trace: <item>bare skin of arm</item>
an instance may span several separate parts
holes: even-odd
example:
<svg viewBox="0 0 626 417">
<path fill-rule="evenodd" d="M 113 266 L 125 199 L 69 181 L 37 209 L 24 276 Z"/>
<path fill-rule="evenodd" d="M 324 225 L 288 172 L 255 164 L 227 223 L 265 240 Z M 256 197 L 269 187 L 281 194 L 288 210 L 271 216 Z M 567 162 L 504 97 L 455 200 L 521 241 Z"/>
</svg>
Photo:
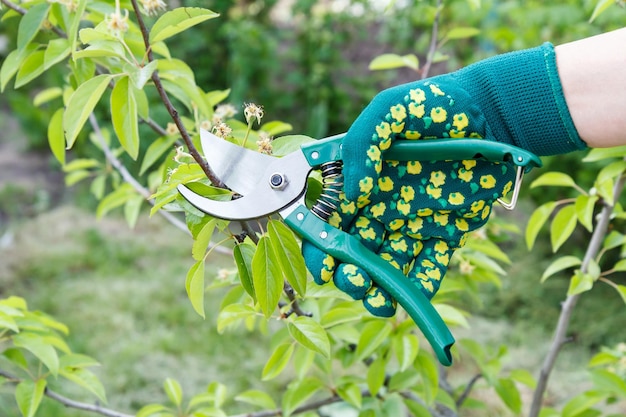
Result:
<svg viewBox="0 0 626 417">
<path fill-rule="evenodd" d="M 591 147 L 606 147 L 626 145 L 626 28 L 617 30 L 555 47 L 558 70 L 566 101 L 575 125 L 581 138 Z"/>
</svg>

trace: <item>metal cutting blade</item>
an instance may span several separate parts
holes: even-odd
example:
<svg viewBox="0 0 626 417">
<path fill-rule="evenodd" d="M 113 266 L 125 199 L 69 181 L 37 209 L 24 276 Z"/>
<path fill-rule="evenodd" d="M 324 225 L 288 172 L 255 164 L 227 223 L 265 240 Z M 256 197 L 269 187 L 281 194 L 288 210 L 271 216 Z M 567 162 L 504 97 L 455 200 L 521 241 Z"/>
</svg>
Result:
<svg viewBox="0 0 626 417">
<path fill-rule="evenodd" d="M 213 172 L 231 189 L 242 195 L 248 194 L 257 188 L 259 177 L 270 165 L 279 160 L 279 158 L 257 152 L 234 144 L 205 130 L 201 130 L 200 135 L 202 148 L 206 159 Z"/>
</svg>

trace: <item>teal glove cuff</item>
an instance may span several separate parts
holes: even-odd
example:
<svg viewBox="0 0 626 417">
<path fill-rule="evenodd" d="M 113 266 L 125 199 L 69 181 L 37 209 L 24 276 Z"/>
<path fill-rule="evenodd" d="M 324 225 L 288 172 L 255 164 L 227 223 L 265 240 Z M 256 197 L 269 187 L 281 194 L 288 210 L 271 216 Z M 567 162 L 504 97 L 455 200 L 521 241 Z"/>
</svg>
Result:
<svg viewBox="0 0 626 417">
<path fill-rule="evenodd" d="M 563 93 L 557 69 L 554 47 L 549 42 L 539 47 L 496 56 L 476 63 L 447 76 L 454 80 L 468 92 L 474 102 L 482 111 L 487 121 L 486 138 L 511 144 L 530 151 L 539 156 L 561 154 L 584 149 L 586 145 L 580 138 L 570 115 Z"/>
</svg>

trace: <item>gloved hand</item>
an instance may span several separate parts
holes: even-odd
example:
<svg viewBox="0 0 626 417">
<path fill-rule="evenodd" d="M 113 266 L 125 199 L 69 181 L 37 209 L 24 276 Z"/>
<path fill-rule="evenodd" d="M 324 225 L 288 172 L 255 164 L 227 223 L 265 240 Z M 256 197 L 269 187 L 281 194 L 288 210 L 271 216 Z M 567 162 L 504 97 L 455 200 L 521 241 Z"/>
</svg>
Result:
<svg viewBox="0 0 626 417">
<path fill-rule="evenodd" d="M 430 298 L 437 292 L 453 252 L 464 244 L 469 232 L 484 225 L 490 215 L 492 204 L 512 188 L 516 168 L 511 164 L 477 160 L 423 161 L 401 162 L 384 160 L 382 154 L 396 139 L 419 140 L 436 140 L 440 138 L 481 138 L 509 143 L 541 155 L 570 152 L 585 146 L 576 133 L 561 90 L 552 46 L 547 44 L 539 48 L 495 57 L 451 74 L 388 89 L 377 95 L 351 126 L 343 140 L 344 187 L 341 204 L 328 223 L 358 237 L 364 245 L 398 269 Z M 365 271 L 354 265 L 342 264 L 310 244 L 303 242 L 303 255 L 316 283 L 323 284 L 332 279 L 337 287 L 355 299 L 362 299 L 365 307 L 374 315 L 386 317 L 395 314 L 395 301 L 383 290 L 374 285 Z"/>
</svg>

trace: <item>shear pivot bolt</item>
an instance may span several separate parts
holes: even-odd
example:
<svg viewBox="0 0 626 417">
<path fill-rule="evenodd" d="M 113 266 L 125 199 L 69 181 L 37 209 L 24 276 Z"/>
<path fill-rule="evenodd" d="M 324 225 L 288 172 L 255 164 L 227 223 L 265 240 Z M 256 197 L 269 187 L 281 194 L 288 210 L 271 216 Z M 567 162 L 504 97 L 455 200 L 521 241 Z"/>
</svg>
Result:
<svg viewBox="0 0 626 417">
<path fill-rule="evenodd" d="M 281 190 L 285 188 L 288 182 L 286 177 L 283 174 L 279 173 L 273 173 L 270 177 L 269 181 L 270 185 L 273 189 Z"/>
<path fill-rule="evenodd" d="M 320 238 L 325 239 L 328 237 L 328 233 L 326 231 L 322 231 L 320 234 Z"/>
</svg>

